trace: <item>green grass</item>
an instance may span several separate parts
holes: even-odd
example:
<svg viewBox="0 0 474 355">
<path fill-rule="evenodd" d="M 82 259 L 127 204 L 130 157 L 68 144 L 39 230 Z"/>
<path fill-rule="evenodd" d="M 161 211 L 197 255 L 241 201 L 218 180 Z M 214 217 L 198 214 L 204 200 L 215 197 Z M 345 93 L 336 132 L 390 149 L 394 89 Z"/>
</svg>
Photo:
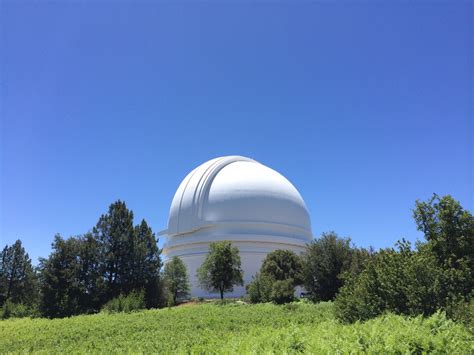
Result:
<svg viewBox="0 0 474 355">
<path fill-rule="evenodd" d="M 226 305 L 207 304 L 158 310 L 152 310 L 128 314 L 101 314 L 51 320 L 43 319 L 17 319 L 0 321 L 0 353 L 11 352 L 40 352 L 44 353 L 63 352 L 114 352 L 211 353 L 285 353 L 308 352 L 316 353 L 355 352 L 402 353 L 425 352 L 466 354 L 474 352 L 473 335 L 461 325 L 446 319 L 442 313 L 426 319 L 420 317 L 412 318 L 389 315 L 365 322 L 348 325 L 341 324 L 334 320 L 331 303 L 316 304 L 297 303 L 279 307 L 271 304 L 249 305 L 230 304 Z"/>
</svg>

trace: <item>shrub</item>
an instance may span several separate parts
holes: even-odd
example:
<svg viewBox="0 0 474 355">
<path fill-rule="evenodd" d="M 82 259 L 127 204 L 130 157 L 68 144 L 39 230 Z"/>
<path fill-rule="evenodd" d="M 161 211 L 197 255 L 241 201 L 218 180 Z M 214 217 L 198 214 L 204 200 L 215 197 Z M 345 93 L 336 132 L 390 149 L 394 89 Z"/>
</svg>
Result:
<svg viewBox="0 0 474 355">
<path fill-rule="evenodd" d="M 127 313 L 140 310 L 146 308 L 144 292 L 142 291 L 138 292 L 133 290 L 130 294 L 126 295 L 122 294 L 106 303 L 103 307 L 102 310 L 108 313 L 123 312 Z"/>
<path fill-rule="evenodd" d="M 272 280 L 268 277 L 259 273 L 257 273 L 253 278 L 252 282 L 247 285 L 246 288 L 249 297 L 249 301 L 252 303 L 270 302 L 271 298 L 272 284 Z"/>
<path fill-rule="evenodd" d="M 456 299 L 456 294 L 448 291 L 455 288 L 456 277 L 447 277 L 447 272 L 439 267 L 433 254 L 422 248 L 417 251 L 412 251 L 409 243 L 403 241 L 398 244 L 398 250 L 391 249 L 383 250 L 371 259 L 362 273 L 348 278 L 346 285 L 341 289 L 335 301 L 335 311 L 338 318 L 344 321 L 351 322 L 358 320 L 367 320 L 388 311 L 398 314 L 413 315 L 429 315 L 434 313 L 437 309 L 444 308 L 450 303 L 450 299 Z"/>
<path fill-rule="evenodd" d="M 29 306 L 22 303 L 14 303 L 10 300 L 7 300 L 4 304 L 0 309 L 0 319 L 15 318 L 34 317 L 38 317 L 39 313 L 37 307 L 33 306 Z"/>
<path fill-rule="evenodd" d="M 288 279 L 286 280 L 278 280 L 273 283 L 270 297 L 272 302 L 277 304 L 281 304 L 291 302 L 294 300 L 294 291 L 295 293 L 294 284 L 294 279 Z"/>
<path fill-rule="evenodd" d="M 446 307 L 446 313 L 449 318 L 455 321 L 464 325 L 474 334 L 474 298 L 470 298 L 472 299 L 468 302 L 461 300 L 457 302 L 453 302 Z"/>
</svg>

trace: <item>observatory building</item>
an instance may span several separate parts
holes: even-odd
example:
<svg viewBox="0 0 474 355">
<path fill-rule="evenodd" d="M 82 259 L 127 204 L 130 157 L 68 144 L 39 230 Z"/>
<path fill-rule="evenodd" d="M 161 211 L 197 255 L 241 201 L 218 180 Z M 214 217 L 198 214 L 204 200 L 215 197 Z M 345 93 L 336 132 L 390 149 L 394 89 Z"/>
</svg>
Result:
<svg viewBox="0 0 474 355">
<path fill-rule="evenodd" d="M 167 235 L 163 251 L 164 256 L 168 260 L 175 256 L 180 257 L 187 267 L 191 288 L 191 297 L 218 297 L 218 294 L 211 294 L 200 288 L 196 273 L 208 254 L 210 243 L 216 241 L 229 241 L 239 249 L 243 271 L 244 287 L 235 287 L 233 293 L 227 293 L 226 296 L 237 297 L 245 295 L 245 286 L 259 270 L 263 260 L 269 252 L 279 249 L 291 250 L 299 254 L 304 251 L 304 246 L 312 240 L 312 235 L 309 215 L 303 199 L 295 187 L 283 176 L 274 170 L 252 159 L 240 156 L 227 156 L 210 160 L 199 166 L 189 173 L 181 183 L 174 196 L 169 212 L 168 229 L 160 233 Z"/>
</svg>

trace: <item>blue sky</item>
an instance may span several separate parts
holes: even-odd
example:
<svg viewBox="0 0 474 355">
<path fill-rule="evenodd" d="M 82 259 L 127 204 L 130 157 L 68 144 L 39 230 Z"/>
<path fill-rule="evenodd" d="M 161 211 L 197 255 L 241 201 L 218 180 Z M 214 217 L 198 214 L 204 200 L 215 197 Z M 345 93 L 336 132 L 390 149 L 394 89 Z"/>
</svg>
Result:
<svg viewBox="0 0 474 355">
<path fill-rule="evenodd" d="M 166 228 L 168 211 L 174 192 L 187 172 L 208 159 L 232 153 L 251 157 L 281 172 L 299 189 L 309 209 L 315 236 L 332 229 L 361 246 L 388 247 L 403 237 L 413 241 L 421 237 L 410 215 L 416 199 L 428 199 L 433 192 L 452 195 L 473 211 L 473 39 L 471 2 L 383 1 L 307 2 L 141 2 L 64 2 L 36 3 L 1 1 L 1 211 L 0 234 L 2 246 L 20 238 L 33 260 L 49 254 L 54 234 L 75 235 L 89 231 L 112 202 L 122 198 L 134 212 L 137 222 L 144 217 L 156 232 Z"/>
</svg>

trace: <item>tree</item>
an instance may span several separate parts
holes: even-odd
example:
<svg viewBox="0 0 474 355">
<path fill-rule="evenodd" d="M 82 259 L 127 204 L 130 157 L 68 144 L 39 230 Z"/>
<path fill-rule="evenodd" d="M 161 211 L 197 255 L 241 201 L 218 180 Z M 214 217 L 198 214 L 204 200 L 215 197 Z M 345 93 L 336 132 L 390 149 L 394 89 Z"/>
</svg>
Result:
<svg viewBox="0 0 474 355">
<path fill-rule="evenodd" d="M 440 266 L 447 270 L 452 269 L 451 277 L 457 278 L 456 282 L 464 297 L 468 297 L 472 294 L 474 286 L 474 216 L 468 211 L 463 209 L 459 202 L 454 199 L 449 195 L 441 197 L 435 194 L 426 202 L 417 201 L 413 214 L 418 230 L 423 232 L 427 241 L 427 247 L 433 252 L 437 259 Z"/>
<path fill-rule="evenodd" d="M 386 311 L 408 315 L 430 315 L 440 308 L 446 306 L 445 300 L 442 296 L 442 289 L 446 287 L 443 271 L 437 264 L 433 254 L 422 250 L 412 250 L 409 242 L 402 241 L 397 244 L 397 250 L 393 248 L 382 250 L 369 259 L 365 268 L 360 274 L 352 274 L 341 289 L 335 300 L 335 311 L 339 319 L 350 322 L 358 320 L 366 320 L 377 316 Z"/>
<path fill-rule="evenodd" d="M 252 281 L 246 286 L 246 290 L 249 297 L 250 302 L 254 303 L 269 302 L 272 300 L 272 292 L 273 280 L 269 277 L 265 275 L 259 274 L 261 273 L 257 273 L 252 277 Z"/>
<path fill-rule="evenodd" d="M 350 244 L 350 239 L 341 238 L 333 231 L 328 233 L 323 233 L 322 237 L 310 243 L 303 257 L 304 281 L 304 287 L 311 294 L 311 298 L 316 301 L 326 301 L 334 299 L 335 295 L 343 284 L 342 274 L 350 269 L 352 252 Z"/>
<path fill-rule="evenodd" d="M 105 278 L 106 288 L 106 298 L 104 301 L 117 297 L 120 293 L 125 293 L 129 292 L 134 288 L 130 286 L 132 275 L 131 271 L 132 263 L 131 259 L 134 239 L 133 212 L 129 210 L 124 202 L 119 200 L 109 206 L 109 210 L 107 214 L 102 215 L 93 230 L 94 237 L 99 244 L 101 256 L 101 272 Z"/>
<path fill-rule="evenodd" d="M 232 292 L 235 285 L 243 285 L 243 273 L 241 267 L 241 263 L 238 247 L 233 247 L 231 243 L 227 241 L 223 241 L 221 242 L 214 242 L 210 244 L 209 253 L 204 262 L 197 271 L 197 275 L 201 286 L 211 292 L 219 292 L 222 300 L 225 292 Z"/>
<path fill-rule="evenodd" d="M 7 299 L 14 303 L 25 303 L 30 305 L 36 301 L 37 291 L 37 279 L 29 257 L 19 239 L 11 246 L 6 245 L 4 249 L 0 253 L 0 307 L 4 304 Z"/>
<path fill-rule="evenodd" d="M 188 296 L 190 290 L 189 283 L 186 266 L 183 262 L 179 257 L 175 256 L 165 265 L 164 272 L 164 278 L 165 284 L 173 300 L 173 304 L 175 304 L 179 298 L 184 298 Z"/>
<path fill-rule="evenodd" d="M 248 284 L 246 288 L 251 302 L 255 303 L 272 301 L 279 304 L 289 302 L 293 300 L 296 286 L 302 284 L 302 265 L 301 260 L 294 252 L 287 250 L 276 250 L 266 255 L 259 272 L 253 278 L 252 282 Z"/>
<path fill-rule="evenodd" d="M 134 230 L 130 261 L 130 273 L 127 284 L 130 290 L 138 290 L 143 289 L 145 292 L 145 299 L 147 307 L 154 307 L 158 306 L 159 292 L 159 285 L 160 271 L 162 266 L 161 255 L 161 249 L 158 248 L 157 239 L 151 228 L 143 218 L 141 223 L 135 226 Z"/>
<path fill-rule="evenodd" d="M 272 286 L 270 298 L 274 303 L 278 304 L 282 304 L 291 302 L 296 298 L 294 297 L 295 289 L 294 282 L 292 278 L 284 280 L 274 280 Z"/>
<path fill-rule="evenodd" d="M 101 257 L 100 264 L 100 270 L 105 282 L 105 289 L 103 303 L 122 294 L 127 294 L 134 290 L 144 290 L 146 303 L 148 307 L 156 306 L 159 298 L 159 277 L 162 264 L 160 255 L 161 251 L 158 247 L 155 235 L 144 219 L 134 228 L 133 223 L 133 212 L 127 208 L 126 203 L 119 200 L 109 206 L 109 210 L 107 214 L 101 216 L 93 230 L 93 234 L 99 246 Z"/>
<path fill-rule="evenodd" d="M 275 250 L 267 255 L 263 262 L 260 270 L 261 274 L 265 275 L 276 281 L 282 281 L 290 279 L 293 280 L 293 287 L 302 284 L 302 265 L 301 260 L 294 252 L 287 250 Z"/>
<path fill-rule="evenodd" d="M 97 241 L 89 233 L 84 236 L 74 237 L 63 239 L 60 235 L 56 235 L 52 247 L 53 251 L 47 259 L 40 259 L 41 298 L 40 309 L 43 314 L 48 317 L 61 317 L 93 312 L 100 309 L 103 289 L 103 282 L 99 267 L 99 256 Z"/>
</svg>

